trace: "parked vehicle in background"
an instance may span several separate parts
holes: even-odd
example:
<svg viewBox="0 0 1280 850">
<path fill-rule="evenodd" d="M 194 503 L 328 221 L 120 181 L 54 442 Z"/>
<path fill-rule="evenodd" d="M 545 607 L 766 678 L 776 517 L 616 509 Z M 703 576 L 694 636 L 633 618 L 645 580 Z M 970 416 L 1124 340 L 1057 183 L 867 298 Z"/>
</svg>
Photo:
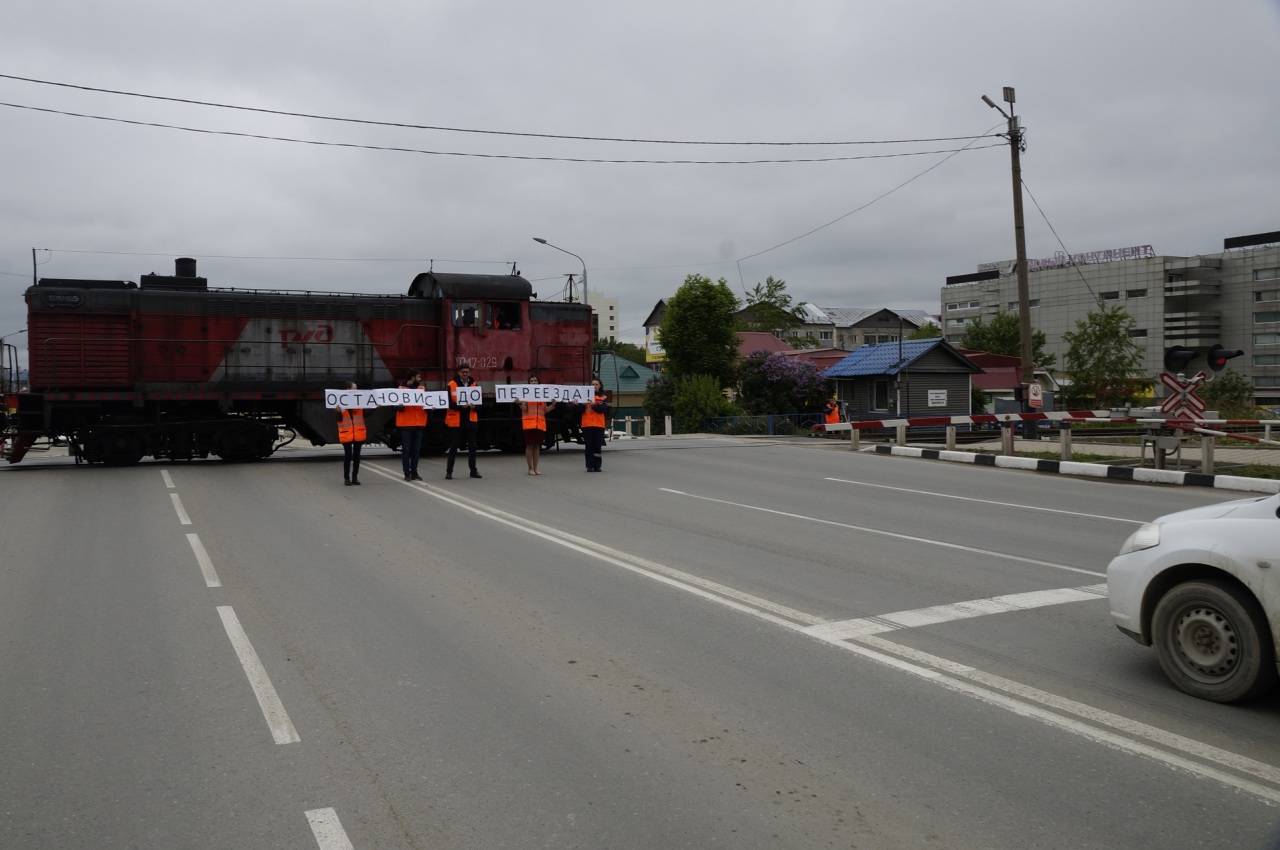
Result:
<svg viewBox="0 0 1280 850">
<path fill-rule="evenodd" d="M 1118 628 L 1144 646 L 1153 646 L 1161 669 L 1178 688 L 1196 697 L 1226 703 L 1252 698 L 1271 688 L 1278 680 L 1276 635 L 1280 633 L 1280 494 L 1273 496 L 1238 500 L 1170 514 L 1143 525 L 1127 539 L 1107 570 L 1111 615 Z"/>
</svg>

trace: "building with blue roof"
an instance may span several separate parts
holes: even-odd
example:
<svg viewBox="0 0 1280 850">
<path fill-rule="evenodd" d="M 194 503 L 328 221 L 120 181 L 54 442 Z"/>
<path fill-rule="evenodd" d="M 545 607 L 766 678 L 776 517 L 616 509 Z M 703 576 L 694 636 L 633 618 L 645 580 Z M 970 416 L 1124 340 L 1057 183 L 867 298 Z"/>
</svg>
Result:
<svg viewBox="0 0 1280 850">
<path fill-rule="evenodd" d="M 887 415 L 916 416 L 965 416 L 971 413 L 971 375 L 981 373 L 983 369 L 942 338 L 932 338 L 863 345 L 823 372 L 822 377 L 835 380 L 838 395 L 849 419 L 879 419 Z"/>
</svg>

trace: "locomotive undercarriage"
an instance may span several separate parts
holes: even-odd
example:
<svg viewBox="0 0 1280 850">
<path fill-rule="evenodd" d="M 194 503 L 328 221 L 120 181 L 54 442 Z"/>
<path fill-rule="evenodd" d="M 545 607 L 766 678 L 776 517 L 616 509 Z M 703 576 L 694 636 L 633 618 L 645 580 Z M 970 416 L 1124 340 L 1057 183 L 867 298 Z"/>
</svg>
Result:
<svg viewBox="0 0 1280 850">
<path fill-rule="evenodd" d="M 233 462 L 261 460 L 273 454 L 280 442 L 280 428 L 286 424 L 278 415 L 239 415 L 220 411 L 216 406 L 192 405 L 162 408 L 150 403 L 142 406 L 85 403 L 77 405 L 59 405 L 47 414 L 43 407 L 21 408 L 11 420 L 5 459 L 16 463 L 37 440 L 65 441 L 76 462 L 121 466 L 134 464 L 146 457 L 171 460 L 188 460 L 214 457 Z"/>
</svg>

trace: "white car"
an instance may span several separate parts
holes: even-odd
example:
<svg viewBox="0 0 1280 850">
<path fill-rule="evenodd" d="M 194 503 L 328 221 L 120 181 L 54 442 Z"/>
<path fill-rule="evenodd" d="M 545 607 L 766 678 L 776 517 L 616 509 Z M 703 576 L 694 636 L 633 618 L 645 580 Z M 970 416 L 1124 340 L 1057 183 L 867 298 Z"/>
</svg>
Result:
<svg viewBox="0 0 1280 850">
<path fill-rule="evenodd" d="M 1196 697 L 1226 703 L 1257 696 L 1277 682 L 1277 638 L 1280 634 L 1280 499 L 1280 495 L 1239 500 L 1170 514 L 1143 525 L 1127 539 L 1107 570 L 1111 615 L 1118 628 L 1144 646 L 1154 646 L 1160 666 L 1178 688 Z"/>
</svg>

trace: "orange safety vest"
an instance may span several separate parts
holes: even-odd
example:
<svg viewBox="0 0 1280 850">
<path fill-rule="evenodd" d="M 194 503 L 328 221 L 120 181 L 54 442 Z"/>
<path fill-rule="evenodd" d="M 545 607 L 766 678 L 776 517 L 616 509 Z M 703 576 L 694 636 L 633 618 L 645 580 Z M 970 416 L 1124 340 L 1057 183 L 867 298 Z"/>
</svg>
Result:
<svg viewBox="0 0 1280 850">
<path fill-rule="evenodd" d="M 526 402 L 524 411 L 522 415 L 522 426 L 524 430 L 546 430 L 546 411 L 547 403 L 543 402 Z"/>
<path fill-rule="evenodd" d="M 605 414 L 597 412 L 591 409 L 591 406 L 587 406 L 582 413 L 581 424 L 581 428 L 605 428 Z M 607 403 L 607 396 L 601 395 L 595 395 L 592 404 Z"/>
<path fill-rule="evenodd" d="M 840 421 L 840 413 L 838 405 L 828 405 L 826 409 L 825 418 L 825 424 L 838 424 Z"/>
<path fill-rule="evenodd" d="M 460 410 L 451 406 L 446 413 L 446 426 L 452 428 L 459 427 L 461 424 Z M 451 405 L 455 403 L 455 394 L 459 384 L 455 381 L 450 381 L 448 385 L 448 392 L 449 400 Z M 469 421 L 473 423 L 478 422 L 478 414 L 473 406 L 469 412 Z M 474 382 L 469 385 L 473 386 Z"/>
<path fill-rule="evenodd" d="M 395 423 L 397 427 L 425 427 L 427 423 L 427 414 L 426 409 L 420 406 L 404 405 L 402 409 L 396 411 Z M 399 389 L 409 389 L 411 388 L 401 385 Z"/>
<path fill-rule="evenodd" d="M 364 442 L 367 435 L 362 409 L 339 409 L 341 418 L 338 424 L 339 443 Z"/>
</svg>

